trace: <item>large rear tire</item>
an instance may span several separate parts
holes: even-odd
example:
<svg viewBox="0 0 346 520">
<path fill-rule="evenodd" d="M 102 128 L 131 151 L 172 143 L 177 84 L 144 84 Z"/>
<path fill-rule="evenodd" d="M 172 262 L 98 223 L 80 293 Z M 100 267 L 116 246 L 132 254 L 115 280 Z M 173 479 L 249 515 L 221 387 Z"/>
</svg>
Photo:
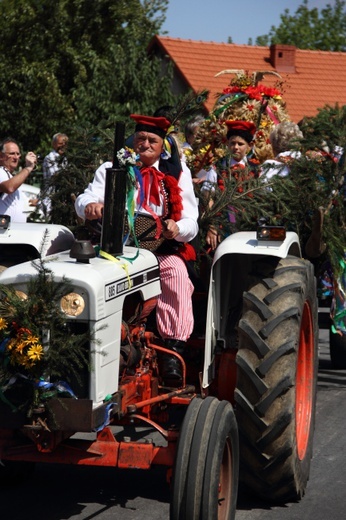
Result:
<svg viewBox="0 0 346 520">
<path fill-rule="evenodd" d="M 239 459 L 237 426 L 232 406 L 229 402 L 219 400 L 213 397 L 208 397 L 203 400 L 196 397 L 190 404 L 184 419 L 179 438 L 173 475 L 170 520 L 233 520 L 235 516 L 238 484 L 238 471 Z"/>
<path fill-rule="evenodd" d="M 309 262 L 299 258 L 276 259 L 267 257 L 258 260 L 254 266 L 252 285 L 244 295 L 243 315 L 239 323 L 239 348 L 236 361 L 237 365 L 236 410 L 240 439 L 240 480 L 260 497 L 275 502 L 283 502 L 300 499 L 304 494 L 309 476 L 313 440 L 318 364 L 318 310 L 313 266 Z"/>
</svg>

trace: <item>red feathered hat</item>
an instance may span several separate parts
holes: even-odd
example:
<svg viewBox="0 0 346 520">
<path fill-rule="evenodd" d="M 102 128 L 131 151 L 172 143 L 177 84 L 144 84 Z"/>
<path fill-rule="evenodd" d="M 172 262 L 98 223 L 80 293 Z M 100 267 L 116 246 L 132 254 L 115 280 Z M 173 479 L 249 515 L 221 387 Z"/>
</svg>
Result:
<svg viewBox="0 0 346 520">
<path fill-rule="evenodd" d="M 131 114 L 130 117 L 136 121 L 136 126 L 135 130 L 136 132 L 140 131 L 144 131 L 148 132 L 153 133 L 163 138 L 165 137 L 168 129 L 171 125 L 170 121 L 164 117 L 157 117 L 147 116 L 136 114 Z"/>
<path fill-rule="evenodd" d="M 227 140 L 232 136 L 239 136 L 245 139 L 249 144 L 253 139 L 256 131 L 256 127 L 254 123 L 249 121 L 235 120 L 227 120 L 225 123 L 228 129 L 227 134 Z"/>
</svg>

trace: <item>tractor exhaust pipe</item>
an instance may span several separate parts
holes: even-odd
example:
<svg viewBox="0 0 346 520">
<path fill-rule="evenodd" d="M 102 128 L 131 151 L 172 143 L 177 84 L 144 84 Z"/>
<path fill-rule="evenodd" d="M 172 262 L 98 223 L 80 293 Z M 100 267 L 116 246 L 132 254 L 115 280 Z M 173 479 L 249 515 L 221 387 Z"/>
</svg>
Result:
<svg viewBox="0 0 346 520">
<path fill-rule="evenodd" d="M 123 242 L 125 214 L 126 190 L 126 170 L 120 167 L 117 156 L 117 152 L 124 146 L 125 128 L 124 122 L 117 122 L 115 130 L 113 167 L 106 170 L 106 177 L 102 227 L 101 244 L 102 250 L 114 256 L 119 256 L 123 254 Z"/>
</svg>

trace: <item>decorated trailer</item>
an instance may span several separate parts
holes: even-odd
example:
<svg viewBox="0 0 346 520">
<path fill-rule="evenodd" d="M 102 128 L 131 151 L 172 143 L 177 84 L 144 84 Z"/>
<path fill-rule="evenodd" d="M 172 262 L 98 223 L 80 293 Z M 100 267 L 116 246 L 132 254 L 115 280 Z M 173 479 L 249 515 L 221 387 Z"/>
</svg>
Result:
<svg viewBox="0 0 346 520">
<path fill-rule="evenodd" d="M 297 235 L 280 228 L 262 227 L 256 232 L 235 233 L 221 243 L 214 256 L 208 289 L 205 294 L 195 294 L 196 328 L 183 355 L 174 353 L 182 367 L 183 381 L 180 388 L 165 387 L 161 374 L 161 357 L 168 352 L 156 333 L 152 319 L 160 289 L 160 274 L 156 256 L 148 250 L 121 245 L 123 231 L 118 219 L 123 204 L 106 194 L 103 229 L 99 244 L 77 239 L 63 251 L 59 251 L 7 267 L 0 275 L 2 298 L 0 309 L 0 374 L 1 380 L 0 421 L 0 479 L 15 481 L 31 471 L 35 462 L 58 463 L 148 469 L 158 465 L 166 467 L 171 493 L 170 519 L 174 520 L 213 519 L 235 519 L 238 481 L 252 493 L 277 503 L 300 499 L 304 495 L 308 479 L 312 449 L 316 395 L 318 334 L 316 288 L 312 265 L 301 257 Z M 107 186 L 113 186 L 112 193 L 121 193 L 124 171 L 118 168 L 107 170 Z M 33 224 L 26 224 L 28 236 Z M 44 235 L 50 237 L 50 225 Z"/>
</svg>

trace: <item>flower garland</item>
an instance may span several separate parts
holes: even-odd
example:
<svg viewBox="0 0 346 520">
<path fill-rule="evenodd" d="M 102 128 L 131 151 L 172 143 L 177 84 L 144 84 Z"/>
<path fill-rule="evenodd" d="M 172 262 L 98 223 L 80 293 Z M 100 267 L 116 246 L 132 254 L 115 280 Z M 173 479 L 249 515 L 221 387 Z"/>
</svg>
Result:
<svg viewBox="0 0 346 520">
<path fill-rule="evenodd" d="M 187 163 L 193 173 L 218 161 L 227 155 L 227 130 L 225 120 L 241 120 L 254 122 L 257 128 L 254 141 L 254 157 L 260 162 L 273 157 L 269 136 L 274 126 L 280 122 L 290 120 L 287 113 L 280 88 L 266 86 L 256 82 L 256 73 L 250 76 L 247 72 L 241 71 L 236 73 L 229 86 L 225 87 L 219 95 L 211 113 L 201 125 L 196 136 L 192 153 L 187 154 Z"/>
</svg>

